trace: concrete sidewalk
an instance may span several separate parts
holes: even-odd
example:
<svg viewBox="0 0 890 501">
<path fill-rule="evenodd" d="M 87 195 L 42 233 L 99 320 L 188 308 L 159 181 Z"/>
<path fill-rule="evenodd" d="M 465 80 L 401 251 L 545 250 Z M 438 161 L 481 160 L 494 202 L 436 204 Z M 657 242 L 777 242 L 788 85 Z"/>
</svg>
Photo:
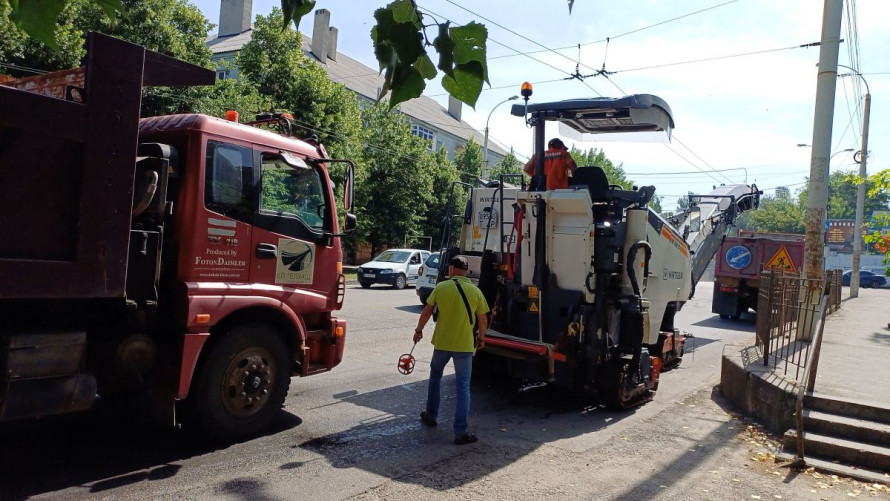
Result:
<svg viewBox="0 0 890 501">
<path fill-rule="evenodd" d="M 855 299 L 846 299 L 850 289 L 844 287 L 841 309 L 826 318 L 822 348 L 814 393 L 825 396 L 872 403 L 890 408 L 890 305 L 890 289 L 860 289 L 860 296 Z M 784 369 L 764 366 L 753 339 L 748 342 L 724 347 L 721 375 L 721 392 L 747 414 L 755 417 L 770 430 L 780 433 L 792 426 L 797 385 L 793 368 L 786 376 Z"/>
<path fill-rule="evenodd" d="M 819 394 L 858 400 L 866 400 L 890 407 L 890 322 L 890 289 L 860 289 L 859 298 L 848 299 L 849 287 L 844 287 L 841 309 L 827 318 L 823 335 L 823 342 L 814 391 Z"/>
</svg>

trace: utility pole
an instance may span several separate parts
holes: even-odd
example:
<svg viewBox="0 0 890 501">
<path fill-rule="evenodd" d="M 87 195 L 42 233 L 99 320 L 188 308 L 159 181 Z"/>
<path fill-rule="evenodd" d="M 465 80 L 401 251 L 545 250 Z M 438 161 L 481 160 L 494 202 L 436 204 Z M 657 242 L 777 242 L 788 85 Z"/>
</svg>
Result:
<svg viewBox="0 0 890 501">
<path fill-rule="evenodd" d="M 805 275 L 811 284 L 823 278 L 823 255 L 826 212 L 828 197 L 827 190 L 828 168 L 831 146 L 832 127 L 835 98 L 840 31 L 843 8 L 843 0 L 825 0 L 818 72 L 811 155 L 810 180 L 807 207 L 805 217 L 806 238 L 805 243 Z"/>
<path fill-rule="evenodd" d="M 862 75 L 850 68 L 865 83 L 867 91 L 864 102 L 861 149 L 859 153 L 859 174 L 860 182 L 857 187 L 857 201 L 855 219 L 853 249 L 851 279 L 850 284 L 849 297 L 854 298 L 858 297 L 860 281 L 860 266 L 862 246 L 862 229 L 864 221 L 864 209 L 867 173 L 867 154 L 871 96 L 868 84 Z"/>
</svg>

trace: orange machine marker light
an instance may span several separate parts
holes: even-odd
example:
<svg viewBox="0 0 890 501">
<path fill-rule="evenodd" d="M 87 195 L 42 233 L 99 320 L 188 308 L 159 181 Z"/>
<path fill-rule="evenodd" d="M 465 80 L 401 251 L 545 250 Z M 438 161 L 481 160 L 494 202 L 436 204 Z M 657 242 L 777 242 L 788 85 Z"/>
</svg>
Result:
<svg viewBox="0 0 890 501">
<path fill-rule="evenodd" d="M 527 98 L 531 96 L 533 92 L 533 88 L 531 83 L 529 82 L 524 82 L 521 86 L 521 95 L 526 98 Z"/>
<path fill-rule="evenodd" d="M 197 314 L 195 317 L 195 323 L 198 324 L 209 324 L 211 319 L 211 318 L 210 314 Z"/>
</svg>

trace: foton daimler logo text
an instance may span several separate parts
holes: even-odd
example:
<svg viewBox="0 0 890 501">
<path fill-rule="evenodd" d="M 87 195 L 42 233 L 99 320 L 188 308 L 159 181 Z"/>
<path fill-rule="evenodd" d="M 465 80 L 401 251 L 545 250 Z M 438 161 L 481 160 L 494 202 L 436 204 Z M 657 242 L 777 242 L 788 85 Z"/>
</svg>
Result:
<svg viewBox="0 0 890 501">
<path fill-rule="evenodd" d="M 281 238 L 278 245 L 279 255 L 277 260 L 275 282 L 286 284 L 311 284 L 313 280 L 313 274 L 315 262 L 315 248 L 314 244 L 302 241 Z"/>
</svg>

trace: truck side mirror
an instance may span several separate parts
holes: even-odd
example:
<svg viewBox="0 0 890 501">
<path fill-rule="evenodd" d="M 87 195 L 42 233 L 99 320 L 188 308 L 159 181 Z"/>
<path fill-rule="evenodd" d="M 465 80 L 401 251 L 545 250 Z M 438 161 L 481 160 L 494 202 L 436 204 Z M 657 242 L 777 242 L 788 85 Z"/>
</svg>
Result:
<svg viewBox="0 0 890 501">
<path fill-rule="evenodd" d="M 345 216 L 344 227 L 344 232 L 348 233 L 354 231 L 357 225 L 357 219 L 355 215 L 351 213 L 347 213 Z"/>
<path fill-rule="evenodd" d="M 690 208 L 689 220 L 690 218 L 690 232 L 699 232 L 701 229 L 701 208 L 698 206 L 694 206 Z"/>
</svg>

